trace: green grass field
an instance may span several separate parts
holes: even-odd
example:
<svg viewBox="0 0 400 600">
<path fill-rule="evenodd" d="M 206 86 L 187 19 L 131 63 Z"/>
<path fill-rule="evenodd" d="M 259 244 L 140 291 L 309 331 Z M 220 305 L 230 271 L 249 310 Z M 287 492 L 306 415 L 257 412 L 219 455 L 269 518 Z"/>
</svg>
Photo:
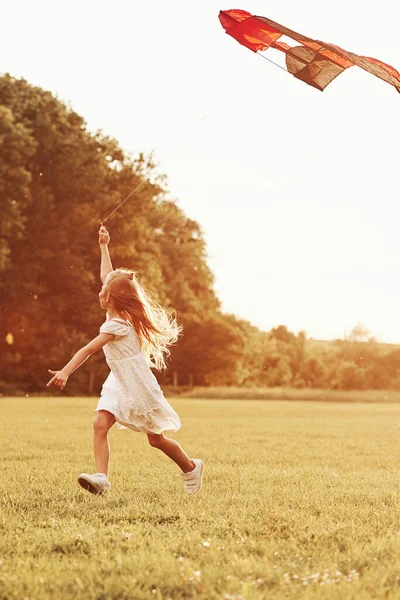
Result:
<svg viewBox="0 0 400 600">
<path fill-rule="evenodd" d="M 183 429 L 175 435 L 190 455 L 204 458 L 206 466 L 204 486 L 198 497 L 185 496 L 177 467 L 162 454 L 148 445 L 144 435 L 112 429 L 110 437 L 112 452 L 112 493 L 103 497 L 92 496 L 77 486 L 76 478 L 80 471 L 93 471 L 91 420 L 96 399 L 60 398 L 0 398 L 2 465 L 0 500 L 0 600 L 83 600 L 200 599 L 208 600 L 321 599 L 400 598 L 400 405 L 391 403 L 337 403 L 280 401 L 170 400 L 182 417 Z"/>
</svg>

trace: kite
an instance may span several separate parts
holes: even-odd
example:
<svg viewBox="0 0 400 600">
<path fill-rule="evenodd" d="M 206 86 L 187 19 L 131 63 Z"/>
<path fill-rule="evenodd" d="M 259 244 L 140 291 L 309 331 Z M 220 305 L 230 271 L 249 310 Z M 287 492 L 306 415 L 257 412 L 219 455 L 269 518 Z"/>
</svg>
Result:
<svg viewBox="0 0 400 600">
<path fill-rule="evenodd" d="M 240 43 L 256 53 L 272 48 L 285 53 L 286 71 L 307 84 L 321 91 L 339 75 L 348 68 L 355 65 L 361 68 L 392 85 L 400 92 L 400 73 L 393 67 L 377 59 L 361 56 L 345 50 L 335 45 L 316 40 L 305 36 L 262 16 L 255 16 L 243 10 L 235 9 L 219 12 L 219 19 L 225 31 Z M 279 39 L 283 36 L 289 38 L 301 45 L 291 46 Z"/>
</svg>

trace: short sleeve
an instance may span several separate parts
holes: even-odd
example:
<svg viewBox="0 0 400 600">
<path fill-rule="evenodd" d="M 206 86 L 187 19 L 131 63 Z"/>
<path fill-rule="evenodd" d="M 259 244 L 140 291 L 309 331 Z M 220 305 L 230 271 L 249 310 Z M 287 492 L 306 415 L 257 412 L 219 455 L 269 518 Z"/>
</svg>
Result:
<svg viewBox="0 0 400 600">
<path fill-rule="evenodd" d="M 120 321 L 115 319 L 110 319 L 102 324 L 100 328 L 100 333 L 105 333 L 120 337 L 127 335 L 132 328 L 125 322 Z"/>
</svg>

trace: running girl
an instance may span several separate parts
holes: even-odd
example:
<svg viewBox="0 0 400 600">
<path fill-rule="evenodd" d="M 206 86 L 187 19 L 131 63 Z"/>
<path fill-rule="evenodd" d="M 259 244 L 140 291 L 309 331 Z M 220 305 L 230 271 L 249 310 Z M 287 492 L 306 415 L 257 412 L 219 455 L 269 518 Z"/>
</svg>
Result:
<svg viewBox="0 0 400 600">
<path fill-rule="evenodd" d="M 165 359 L 169 352 L 168 347 L 177 340 L 179 329 L 175 319 L 170 316 L 149 297 L 132 270 L 121 269 L 113 270 L 108 251 L 109 235 L 105 227 L 101 226 L 99 233 L 99 242 L 101 250 L 101 277 L 103 284 L 99 297 L 101 308 L 106 311 L 106 320 L 100 328 L 100 334 L 75 354 L 68 364 L 59 371 L 48 370 L 53 376 L 47 385 L 55 384 L 63 391 L 70 375 L 93 354 L 103 348 L 110 373 L 103 386 L 94 421 L 94 451 L 97 474 L 82 473 L 78 479 L 80 485 L 93 494 L 102 494 L 110 489 L 109 474 L 109 448 L 107 434 L 115 422 L 132 430 L 146 433 L 150 445 L 161 450 L 179 466 L 182 472 L 184 486 L 188 494 L 195 494 L 201 489 L 204 464 L 201 459 L 191 459 L 176 441 L 164 436 L 165 431 L 177 431 L 181 426 L 179 417 L 165 398 L 161 389 L 150 367 L 160 370 L 166 367 Z"/>
</svg>

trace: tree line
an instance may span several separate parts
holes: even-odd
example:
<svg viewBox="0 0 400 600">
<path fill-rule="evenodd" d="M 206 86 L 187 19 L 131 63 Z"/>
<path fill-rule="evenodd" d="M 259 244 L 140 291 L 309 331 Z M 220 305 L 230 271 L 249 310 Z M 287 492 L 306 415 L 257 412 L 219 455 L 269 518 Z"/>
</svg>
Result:
<svg viewBox="0 0 400 600">
<path fill-rule="evenodd" d="M 302 332 L 295 335 L 282 325 L 265 333 L 236 316 L 223 313 L 214 289 L 214 279 L 207 262 L 207 251 L 203 233 L 197 222 L 189 218 L 168 194 L 166 178 L 158 173 L 152 156 L 130 155 L 113 139 L 100 132 L 89 132 L 81 116 L 50 93 L 5 74 L 0 80 L 0 394 L 17 390 L 29 393 L 44 390 L 48 368 L 60 368 L 80 346 L 96 335 L 104 316 L 98 304 L 99 278 L 99 255 L 97 235 L 99 223 L 140 183 L 144 182 L 132 199 L 113 215 L 111 224 L 113 265 L 134 268 L 160 303 L 176 313 L 185 333 L 172 349 L 168 370 L 159 376 L 162 384 L 319 387 L 334 389 L 400 388 L 400 360 L 397 348 L 387 347 L 356 337 L 325 344 L 316 344 Z M 100 352 L 71 378 L 70 393 L 97 392 L 108 371 Z"/>
</svg>

